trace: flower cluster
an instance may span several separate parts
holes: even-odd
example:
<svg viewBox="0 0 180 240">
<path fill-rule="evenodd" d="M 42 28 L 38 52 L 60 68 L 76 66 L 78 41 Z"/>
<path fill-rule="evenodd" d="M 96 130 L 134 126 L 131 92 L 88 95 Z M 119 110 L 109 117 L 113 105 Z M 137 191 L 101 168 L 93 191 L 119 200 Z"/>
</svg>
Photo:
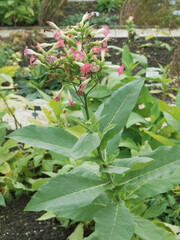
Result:
<svg viewBox="0 0 180 240">
<path fill-rule="evenodd" d="M 110 39 L 109 34 L 110 32 L 108 26 L 104 25 L 99 30 L 94 30 L 92 26 L 90 26 L 90 21 L 91 17 L 87 12 L 83 17 L 80 23 L 76 24 L 76 26 L 67 27 L 65 30 L 61 30 L 55 23 L 48 21 L 47 22 L 51 27 L 55 29 L 55 33 L 54 36 L 55 42 L 51 43 L 37 43 L 37 52 L 34 51 L 26 46 L 24 52 L 24 56 L 31 55 L 30 60 L 30 65 L 33 66 L 37 64 L 41 64 L 47 67 L 50 71 L 48 76 L 57 78 L 61 82 L 63 86 L 55 98 L 56 101 L 60 101 L 62 90 L 67 89 L 68 96 L 69 102 L 69 106 L 73 106 L 74 104 L 72 97 L 69 91 L 69 87 L 72 86 L 76 89 L 77 96 L 84 96 L 84 91 L 88 84 L 96 84 L 101 78 L 102 70 L 110 66 L 105 65 L 105 53 L 108 51 L 107 44 Z M 104 39 L 100 41 L 92 41 L 95 36 L 100 33 L 104 35 Z M 111 66 L 118 71 L 119 75 L 123 74 L 124 65 L 120 66 Z"/>
</svg>

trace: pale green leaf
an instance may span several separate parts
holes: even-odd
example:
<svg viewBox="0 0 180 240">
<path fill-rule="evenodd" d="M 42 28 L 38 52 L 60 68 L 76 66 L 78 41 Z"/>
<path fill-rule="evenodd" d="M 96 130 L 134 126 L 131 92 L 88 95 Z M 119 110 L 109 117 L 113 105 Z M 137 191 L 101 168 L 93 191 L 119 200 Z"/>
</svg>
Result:
<svg viewBox="0 0 180 240">
<path fill-rule="evenodd" d="M 17 130 L 11 133 L 8 137 L 16 140 L 20 142 L 27 143 L 31 145 L 36 147 L 41 148 L 48 150 L 50 150 L 68 157 L 72 156 L 71 155 L 71 150 L 77 140 L 77 138 L 63 129 L 54 127 L 53 128 L 49 127 L 44 127 L 31 125 L 26 127 Z"/>
<path fill-rule="evenodd" d="M 46 212 L 46 213 L 42 215 L 42 216 L 35 220 L 39 221 L 42 221 L 54 218 L 57 217 L 55 215 L 49 212 Z"/>
<path fill-rule="evenodd" d="M 19 67 L 7 66 L 9 67 L 6 67 L 0 68 L 0 73 L 3 73 L 11 77 L 13 77 Z"/>
<path fill-rule="evenodd" d="M 77 159 L 87 155 L 97 148 L 98 147 L 100 143 L 100 139 L 97 133 L 85 133 L 76 143 L 73 147 L 71 153 L 72 158 Z"/>
<path fill-rule="evenodd" d="M 0 205 L 5 207 L 6 206 L 4 198 L 2 194 L 0 192 Z"/>
<path fill-rule="evenodd" d="M 148 124 L 148 121 L 144 119 L 145 118 L 140 115 L 140 114 L 133 112 L 131 112 L 131 113 L 128 120 L 126 124 L 127 129 L 128 128 L 133 125 L 137 123 L 143 123 Z"/>
<path fill-rule="evenodd" d="M 125 173 L 125 175 L 116 175 L 114 180 L 116 184 L 120 185 L 122 193 L 126 193 L 127 197 L 128 198 L 132 197 L 138 194 L 142 198 L 149 196 L 153 196 L 157 194 L 165 192 L 169 190 L 175 186 L 180 179 L 177 172 L 180 168 L 180 146 L 175 146 L 171 147 L 163 146 L 143 156 L 156 160 L 141 170 L 129 172 Z M 164 180 L 164 185 L 163 183 Z"/>
<path fill-rule="evenodd" d="M 96 224 L 95 225 L 95 229 L 99 234 L 99 236 L 100 240 L 130 240 L 134 232 L 134 221 L 133 217 L 129 211 L 125 206 L 123 203 L 117 203 L 117 205 L 110 205 L 103 209 L 98 212 L 94 219 Z"/>
<path fill-rule="evenodd" d="M 79 223 L 75 230 L 74 231 L 67 239 L 68 240 L 83 240 L 83 234 L 84 232 L 83 227 L 83 223 Z"/>
<path fill-rule="evenodd" d="M 111 138 L 121 130 L 125 125 L 128 119 L 131 112 L 135 105 L 144 82 L 144 79 L 139 79 L 131 82 L 122 87 L 113 93 L 109 99 L 103 104 L 103 106 L 100 105 L 99 109 L 101 109 L 101 116 L 105 116 L 100 123 L 100 130 L 102 133 L 104 129 L 112 124 L 116 124 L 116 126 L 111 130 L 107 133 L 109 139 L 110 138 Z"/>
<path fill-rule="evenodd" d="M 62 175 L 58 175 L 50 180 L 39 189 L 37 193 L 33 196 L 31 200 L 26 207 L 26 211 L 38 211 L 45 210 L 57 215 L 61 210 L 61 209 L 66 210 L 72 210 L 80 207 L 88 206 L 91 202 L 105 191 L 105 187 L 107 183 L 103 181 L 98 177 L 96 173 L 94 173 L 88 169 L 83 168 L 79 168 L 74 172 L 70 172 L 66 174 Z"/>
<path fill-rule="evenodd" d="M 151 239 L 158 240 L 165 240 L 166 238 L 166 237 L 163 230 L 155 225 L 155 224 L 150 221 L 140 217 L 135 216 L 134 218 L 135 222 L 135 233 L 140 237 L 145 240 L 153 240 Z"/>
<path fill-rule="evenodd" d="M 144 129 L 145 134 L 146 133 L 158 141 L 167 146 L 171 146 L 176 145 L 172 142 L 167 138 L 163 136 L 156 134 L 155 134 Z"/>
</svg>

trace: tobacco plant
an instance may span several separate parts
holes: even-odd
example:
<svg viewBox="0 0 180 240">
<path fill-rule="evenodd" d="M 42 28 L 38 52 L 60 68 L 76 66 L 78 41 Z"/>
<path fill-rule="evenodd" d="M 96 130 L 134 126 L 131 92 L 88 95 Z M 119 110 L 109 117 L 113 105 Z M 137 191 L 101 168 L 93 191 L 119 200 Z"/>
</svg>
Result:
<svg viewBox="0 0 180 240">
<path fill-rule="evenodd" d="M 123 66 L 106 65 L 105 59 L 109 30 L 106 25 L 95 31 L 90 24 L 91 18 L 87 12 L 83 17 L 81 22 L 75 26 L 69 27 L 63 31 L 51 22 L 47 22 L 56 29 L 55 38 L 58 42 L 37 44 L 37 47 L 41 53 L 36 52 L 26 47 L 24 55 L 32 55 L 30 59 L 31 65 L 44 64 L 51 72 L 51 76 L 62 82 L 62 87 L 54 99 L 57 103 L 61 101 L 62 91 L 69 97 L 69 110 L 73 107 L 81 107 L 82 113 L 80 117 L 68 116 L 67 118 L 84 128 L 86 132 L 78 138 L 63 127 L 48 127 L 31 125 L 17 130 L 8 136 L 12 139 L 61 154 L 76 163 L 71 171 L 57 175 L 41 186 L 26 207 L 25 211 L 39 211 L 44 210 L 59 218 L 65 218 L 82 222 L 95 221 L 94 232 L 83 240 L 128 240 L 132 239 L 159 240 L 178 239 L 172 229 L 163 222 L 148 220 L 143 216 L 144 208 L 144 203 L 147 198 L 154 197 L 161 193 L 165 193 L 179 184 L 180 156 L 180 146 L 173 144 L 173 146 L 161 146 L 152 150 L 142 151 L 136 156 L 123 157 L 119 155 L 119 147 L 121 138 L 128 120 L 137 102 L 144 86 L 144 78 L 137 76 L 126 83 L 104 98 L 100 98 L 103 92 L 94 91 L 100 87 L 100 82 L 108 69 L 117 71 L 120 78 L 123 73 L 124 66 L 132 74 L 131 65 L 128 69 L 129 55 L 124 54 Z M 91 106 L 93 90 L 99 103 L 95 110 Z M 105 38 L 101 41 L 96 41 L 92 38 L 99 33 L 104 34 Z M 82 233 L 77 239 L 83 239 Z M 81 224 L 77 227 L 82 229 L 83 225 Z M 46 46 L 50 49 L 45 51 Z"/>
</svg>

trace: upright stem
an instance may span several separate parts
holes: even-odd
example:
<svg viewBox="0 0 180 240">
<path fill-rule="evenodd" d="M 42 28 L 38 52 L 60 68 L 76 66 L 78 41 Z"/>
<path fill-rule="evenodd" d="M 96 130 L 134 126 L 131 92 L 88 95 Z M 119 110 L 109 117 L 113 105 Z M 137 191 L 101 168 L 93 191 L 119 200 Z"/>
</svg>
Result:
<svg viewBox="0 0 180 240">
<path fill-rule="evenodd" d="M 89 118 L 89 114 L 87 102 L 87 96 L 84 92 L 84 108 L 86 113 L 87 121 L 88 121 L 90 117 Z"/>
<path fill-rule="evenodd" d="M 17 119 L 13 113 L 6 100 L 2 94 L 0 92 L 0 96 L 3 100 L 8 110 L 11 114 L 14 119 L 16 128 L 16 129 L 19 127 L 17 126 L 22 127 L 20 123 L 19 123 Z"/>
</svg>

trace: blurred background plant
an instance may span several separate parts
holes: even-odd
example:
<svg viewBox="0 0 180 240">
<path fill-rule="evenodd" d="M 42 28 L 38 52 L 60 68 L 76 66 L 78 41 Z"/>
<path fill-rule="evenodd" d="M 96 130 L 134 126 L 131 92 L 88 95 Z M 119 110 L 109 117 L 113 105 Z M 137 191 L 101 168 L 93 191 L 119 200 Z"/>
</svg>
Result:
<svg viewBox="0 0 180 240">
<path fill-rule="evenodd" d="M 15 25 L 13 26 L 20 25 L 30 25 L 37 24 L 38 17 L 41 0 L 9 0 L 5 1 L 0 1 L 0 25 Z"/>
</svg>

